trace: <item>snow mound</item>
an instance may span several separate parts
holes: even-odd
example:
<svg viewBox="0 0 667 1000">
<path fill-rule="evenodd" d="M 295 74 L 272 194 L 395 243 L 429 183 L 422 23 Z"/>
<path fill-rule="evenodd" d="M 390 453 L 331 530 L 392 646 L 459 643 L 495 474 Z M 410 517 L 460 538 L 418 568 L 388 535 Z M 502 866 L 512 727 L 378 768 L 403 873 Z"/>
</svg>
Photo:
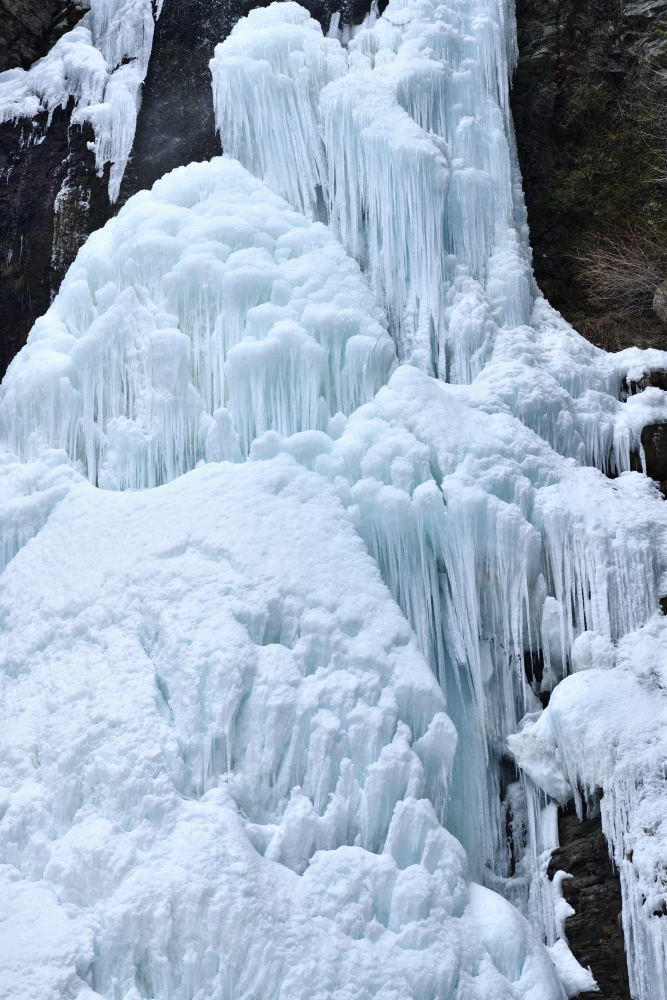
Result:
<svg viewBox="0 0 667 1000">
<path fill-rule="evenodd" d="M 224 158 L 179 169 L 128 201 L 117 217 L 90 238 L 78 255 L 49 311 L 34 326 L 27 346 L 15 359 L 4 381 L 0 399 L 0 424 L 11 449 L 23 458 L 36 456 L 44 446 L 65 449 L 92 481 L 109 488 L 144 488 L 173 479 L 204 458 L 242 460 L 255 436 L 268 428 L 287 434 L 311 428 L 325 429 L 336 412 L 348 413 L 371 397 L 387 378 L 394 361 L 394 349 L 373 296 L 355 264 L 321 223 L 308 222 L 232 160 Z"/>
<path fill-rule="evenodd" d="M 284 458 L 268 462 L 208 465 L 152 492 L 120 493 L 97 491 L 86 481 L 73 482 L 35 538 L 18 553 L 0 579 L 2 710 L 0 769 L 3 903 L 13 915 L 0 991 L 20 1000 L 37 996 L 194 998 L 271 996 L 282 1000 L 450 998 L 561 1000 L 561 989 L 550 961 L 523 918 L 499 896 L 467 883 L 464 851 L 438 822 L 456 739 L 440 690 L 345 512 L 324 480 Z"/>
</svg>

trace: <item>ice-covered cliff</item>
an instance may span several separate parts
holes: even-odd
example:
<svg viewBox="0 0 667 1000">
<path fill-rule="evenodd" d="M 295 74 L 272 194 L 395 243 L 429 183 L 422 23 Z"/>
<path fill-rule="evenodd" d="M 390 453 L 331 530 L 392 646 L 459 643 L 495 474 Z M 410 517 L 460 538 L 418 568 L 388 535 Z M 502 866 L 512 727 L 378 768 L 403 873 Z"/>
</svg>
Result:
<svg viewBox="0 0 667 1000">
<path fill-rule="evenodd" d="M 594 985 L 566 948 L 564 903 L 546 875 L 558 802 L 597 805 L 621 875 L 630 979 L 639 1000 L 665 1000 L 664 664 L 665 504 L 653 482 L 632 468 L 645 425 L 667 420 L 664 392 L 652 387 L 628 396 L 628 385 L 667 363 L 659 351 L 607 355 L 588 344 L 547 305 L 534 282 L 507 92 L 515 51 L 512 10 L 497 0 L 394 0 L 353 30 L 335 17 L 327 36 L 297 3 L 275 3 L 242 19 L 214 54 L 211 95 L 225 155 L 177 169 L 134 197 L 83 248 L 0 388 L 2 572 L 1 899 L 13 932 L 4 938 L 0 990 L 13 997 L 334 1000 L 562 1000 Z M 127 20 L 128 46 L 138 44 L 139 23 Z M 82 115 L 96 109 L 81 88 Z"/>
</svg>

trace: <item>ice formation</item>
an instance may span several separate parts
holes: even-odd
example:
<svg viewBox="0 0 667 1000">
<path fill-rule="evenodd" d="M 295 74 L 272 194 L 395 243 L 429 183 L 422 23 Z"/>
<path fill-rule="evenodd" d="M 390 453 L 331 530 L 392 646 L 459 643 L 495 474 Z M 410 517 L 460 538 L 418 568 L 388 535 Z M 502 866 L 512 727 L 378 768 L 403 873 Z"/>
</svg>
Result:
<svg viewBox="0 0 667 1000">
<path fill-rule="evenodd" d="M 354 413 L 336 442 L 323 435 L 310 443 L 309 465 L 336 483 L 394 596 L 411 623 L 446 694 L 448 711 L 458 730 L 460 740 L 446 822 L 466 846 L 474 876 L 498 886 L 510 873 L 501 796 L 502 763 L 507 735 L 515 730 L 524 713 L 540 709 L 535 693 L 552 689 L 567 671 L 575 636 L 593 628 L 611 641 L 646 622 L 657 606 L 663 562 L 665 519 L 663 502 L 648 479 L 632 472 L 611 481 L 598 472 L 563 458 L 510 414 L 488 413 L 477 404 L 475 387 L 443 385 L 410 366 L 402 366 L 372 402 Z M 252 457 L 266 458 L 284 451 L 304 452 L 298 435 L 293 444 L 268 433 L 253 445 Z M 533 692 L 526 679 L 526 661 L 542 663 L 542 679 Z M 528 892 L 517 880 L 512 891 Z"/>
<path fill-rule="evenodd" d="M 561 452 L 608 471 L 628 470 L 630 449 L 637 446 L 636 423 L 628 419 L 617 399 L 634 352 L 612 359 L 582 339 L 544 303 L 532 277 L 524 207 L 507 100 L 509 75 L 515 57 L 514 18 L 499 0 L 464 0 L 445 6 L 426 0 L 392 2 L 383 17 L 357 31 L 347 50 L 335 51 L 335 39 L 324 38 L 318 24 L 296 3 L 275 3 L 240 20 L 216 51 L 212 64 L 216 117 L 224 148 L 300 210 L 326 218 L 349 252 L 357 258 L 387 313 L 400 358 L 450 382 L 470 383 L 476 376 L 522 420 Z"/>
<path fill-rule="evenodd" d="M 465 854 L 439 823 L 456 737 L 438 687 L 331 486 L 289 457 L 259 463 L 207 465 L 158 490 L 136 493 L 98 492 L 86 481 L 74 482 L 41 531 L 10 563 L 1 580 L 3 670 L 2 783 L 3 903 L 16 928 L 2 937 L 5 954 L 0 990 L 17 999 L 39 996 L 118 997 L 383 997 L 561 998 L 559 982 L 525 921 L 496 895 L 466 882 Z"/>
<path fill-rule="evenodd" d="M 100 172 L 109 162 L 109 198 L 116 202 L 134 139 L 141 86 L 145 77 L 152 46 L 154 22 L 152 0 L 91 0 L 81 5 L 89 8 L 75 27 L 61 37 L 49 53 L 27 70 L 19 68 L 0 73 L 0 121 L 23 118 L 33 118 L 41 112 L 47 112 L 50 118 L 55 109 L 73 105 L 72 124 L 91 123 L 94 133 L 93 149 L 97 168 Z"/>
<path fill-rule="evenodd" d="M 664 506 L 646 481 L 626 474 L 611 482 L 589 466 L 614 474 L 629 470 L 632 449 L 641 453 L 641 427 L 665 419 L 665 393 L 652 389 L 626 399 L 625 386 L 652 367 L 665 367 L 665 358 L 635 351 L 609 357 L 582 340 L 542 299 L 532 279 L 524 212 L 507 100 L 508 79 L 515 53 L 512 17 L 503 4 L 480 2 L 450 4 L 391 2 L 383 17 L 360 28 L 347 46 L 348 73 L 342 73 L 329 38 L 294 4 L 275 4 L 240 21 L 212 60 L 217 120 L 224 148 L 301 208 L 325 219 L 359 262 L 387 313 L 399 358 L 415 367 L 398 371 L 373 404 L 354 414 L 341 438 L 316 459 L 314 467 L 345 484 L 360 529 L 439 677 L 461 740 L 447 822 L 466 845 L 475 874 L 496 885 L 509 874 L 505 827 L 516 796 L 510 788 L 503 807 L 499 795 L 506 738 L 524 714 L 540 710 L 535 691 L 549 691 L 570 669 L 573 640 L 592 629 L 613 643 L 644 624 L 657 607 L 664 567 Z M 524 777 L 528 854 L 505 890 L 533 913 L 549 942 L 555 942 L 556 922 L 543 878 L 545 850 L 556 845 L 552 814 L 528 777 Z M 278 157 L 266 157 L 262 140 L 276 120 L 292 140 Z M 299 173 L 311 189 L 294 193 L 291 180 L 309 147 L 312 171 Z M 637 988 L 644 997 L 650 977 L 661 978 L 656 949 Z M 625 904 L 629 940 L 637 936 L 638 910 Z M 471 388 L 436 386 L 413 369 Z M 259 75 L 263 98 L 252 111 L 248 98 Z M 289 448 L 285 441 L 255 448 L 256 455 Z M 536 664 L 542 677 L 532 691 L 526 680 Z"/>
<path fill-rule="evenodd" d="M 218 159 L 175 171 L 131 200 L 104 228 L 93 235 L 78 256 L 50 310 L 36 324 L 26 349 L 16 358 L 4 382 L 0 422 L 11 449 L 24 458 L 35 457 L 44 446 L 65 449 L 98 485 L 114 488 L 144 488 L 171 480 L 205 458 L 241 460 L 258 434 L 270 428 L 285 434 L 326 427 L 334 415 L 348 413 L 370 398 L 386 380 L 396 357 L 382 314 L 359 270 L 323 224 L 307 221 L 233 161 Z"/>
<path fill-rule="evenodd" d="M 7 941 L 3 988 L 13 996 L 266 1000 L 558 1000 L 593 983 L 568 950 L 562 898 L 545 877 L 560 801 L 597 806 L 621 876 L 633 989 L 640 1000 L 664 1000 L 664 742 L 654 736 L 664 685 L 665 504 L 651 480 L 629 469 L 645 424 L 667 420 L 665 394 L 656 388 L 629 395 L 630 383 L 667 362 L 660 351 L 606 355 L 583 340 L 546 303 L 535 287 L 506 94 L 515 48 L 510 7 L 497 0 L 391 0 L 383 16 L 327 36 L 297 3 L 275 3 L 240 20 L 212 61 L 214 100 L 225 156 L 179 169 L 138 195 L 81 250 L 50 310 L 38 321 L 0 389 L 0 509 L 5 569 L 1 578 L 3 899 L 19 928 Z M 522 768 L 520 780 L 508 780 L 514 758 Z"/>
</svg>

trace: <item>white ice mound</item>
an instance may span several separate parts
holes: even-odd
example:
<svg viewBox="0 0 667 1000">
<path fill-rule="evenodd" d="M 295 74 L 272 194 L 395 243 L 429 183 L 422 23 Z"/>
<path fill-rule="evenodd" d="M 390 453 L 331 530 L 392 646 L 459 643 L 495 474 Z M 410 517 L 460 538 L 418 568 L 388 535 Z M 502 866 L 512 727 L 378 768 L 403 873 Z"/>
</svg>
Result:
<svg viewBox="0 0 667 1000">
<path fill-rule="evenodd" d="M 242 459 L 256 435 L 270 428 L 284 434 L 325 427 L 338 411 L 348 413 L 371 397 L 387 378 L 394 361 L 394 348 L 383 324 L 383 316 L 357 266 L 322 224 L 309 222 L 232 160 L 222 158 L 178 169 L 128 201 L 117 217 L 91 236 L 78 255 L 49 311 L 34 326 L 27 346 L 15 359 L 4 381 L 0 398 L 0 425 L 11 450 L 23 458 L 39 454 L 43 446 L 65 449 L 92 481 L 111 488 L 140 488 L 165 482 L 193 467 L 199 459 Z"/>
<path fill-rule="evenodd" d="M 47 111 L 50 117 L 55 110 L 73 104 L 72 124 L 90 123 L 94 131 L 94 152 L 99 173 L 110 162 L 109 195 L 111 202 L 116 201 L 134 139 L 141 86 L 144 80 L 152 47 L 154 26 L 153 10 L 158 15 L 161 5 L 150 0 L 90 0 L 87 11 L 77 26 L 62 36 L 48 54 L 27 70 L 16 68 L 0 74 L 0 121 L 32 117 Z"/>
<path fill-rule="evenodd" d="M 519 199 L 514 205 L 506 115 L 499 106 L 506 101 L 509 66 L 495 4 L 465 2 L 447 8 L 425 3 L 394 3 L 375 26 L 358 31 L 347 52 L 334 38 L 323 38 L 320 26 L 296 3 L 274 3 L 238 21 L 229 37 L 217 47 L 212 66 L 217 121 L 224 148 L 302 210 L 325 206 L 335 231 L 368 273 L 374 289 L 386 304 L 402 358 L 412 357 L 429 371 L 477 372 L 487 344 L 484 324 L 469 341 L 448 336 L 446 311 L 452 300 L 447 294 L 460 262 L 466 265 L 474 278 L 484 280 L 492 251 L 506 246 L 523 273 L 512 274 L 515 287 L 522 285 L 519 322 L 529 319 L 531 278 L 528 255 L 517 250 L 514 227 L 523 210 Z M 498 65 L 484 65 L 489 55 Z"/>
<path fill-rule="evenodd" d="M 17 554 L 0 579 L 1 640 L 0 754 L 2 885 L 4 927 L 0 994 L 23 1000 L 52 996 L 122 998 L 273 1000 L 428 1000 L 562 1000 L 562 991 L 550 961 L 522 917 L 495 894 L 467 884 L 464 850 L 439 824 L 456 738 L 435 679 L 331 486 L 286 456 L 269 462 L 209 464 L 160 489 L 138 493 L 103 492 L 82 479 L 70 485 L 39 533 Z"/>
<path fill-rule="evenodd" d="M 542 717 L 526 725 L 509 741 L 516 758 L 537 785 L 562 802 L 574 795 L 578 810 L 582 811 L 582 799 L 594 804 L 600 795 L 601 821 L 620 875 L 623 898 L 623 922 L 632 994 L 650 1000 L 666 1000 L 667 937 L 664 925 L 667 912 L 667 617 L 655 616 L 645 627 L 624 636 L 611 654 L 601 636 L 588 634 L 579 664 L 584 668 L 558 685 Z"/>
</svg>

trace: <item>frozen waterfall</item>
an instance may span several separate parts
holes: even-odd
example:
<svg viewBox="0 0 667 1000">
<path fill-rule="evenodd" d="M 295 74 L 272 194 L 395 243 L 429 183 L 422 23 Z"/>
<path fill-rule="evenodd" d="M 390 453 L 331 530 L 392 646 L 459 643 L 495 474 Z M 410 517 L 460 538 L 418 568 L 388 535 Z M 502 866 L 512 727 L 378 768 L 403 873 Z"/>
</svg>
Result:
<svg viewBox="0 0 667 1000">
<path fill-rule="evenodd" d="M 586 342 L 552 310 L 535 285 L 507 96 L 516 49 L 512 7 L 503 0 L 391 0 L 383 15 L 326 34 L 296 2 L 274 3 L 241 19 L 212 59 L 212 93 L 224 156 L 176 170 L 133 198 L 87 242 L 0 388 L 0 523 L 2 534 L 0 665 L 0 911 L 10 931 L 0 940 L 0 995 L 23 1000 L 562 1000 L 594 985 L 567 947 L 558 890 L 545 877 L 561 802 L 598 808 L 621 879 L 630 976 L 636 1000 L 665 1000 L 667 857 L 666 633 L 659 603 L 667 588 L 665 503 L 651 479 L 630 470 L 645 424 L 667 420 L 665 393 L 654 388 L 628 395 L 629 383 L 667 364 L 661 351 L 606 354 Z M 100 162 L 113 158 L 121 177 L 132 140 L 138 98 L 116 108 L 112 80 L 125 69 L 143 80 L 153 21 L 150 4 L 97 2 L 78 31 L 115 39 L 103 78 L 79 48 L 67 92 L 95 125 Z M 44 61 L 13 82 L 16 106 L 52 108 L 61 100 L 67 35 Z"/>
</svg>

